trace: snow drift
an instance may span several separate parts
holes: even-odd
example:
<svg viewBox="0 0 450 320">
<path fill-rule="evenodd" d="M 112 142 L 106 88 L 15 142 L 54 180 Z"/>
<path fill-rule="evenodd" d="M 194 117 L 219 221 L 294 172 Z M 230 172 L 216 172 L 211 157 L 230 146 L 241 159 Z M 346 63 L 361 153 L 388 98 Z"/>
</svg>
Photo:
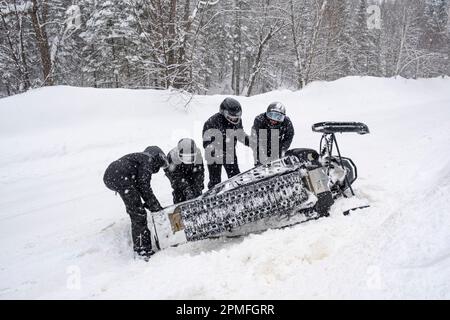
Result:
<svg viewBox="0 0 450 320">
<path fill-rule="evenodd" d="M 120 199 L 104 187 L 101 177 L 108 164 L 126 153 L 144 150 L 147 145 L 158 145 L 167 153 L 181 137 L 192 137 L 200 144 L 202 123 L 216 111 L 224 96 L 194 96 L 186 107 L 190 97 L 168 91 L 76 88 L 68 87 L 45 88 L 0 100 L 0 298 L 83 298 L 210 299 L 388 298 L 450 298 L 450 78 L 419 80 L 362 78 L 351 77 L 332 82 L 313 83 L 299 93 L 283 90 L 247 98 L 237 97 L 243 106 L 244 128 L 249 131 L 255 116 L 263 112 L 270 102 L 280 101 L 285 104 L 296 131 L 293 146 L 317 148 L 319 135 L 311 132 L 311 124 L 322 121 L 363 121 L 371 128 L 371 134 L 363 138 L 352 135 L 341 135 L 339 139 L 342 153 L 352 158 L 358 166 L 360 178 L 355 184 L 356 193 L 370 200 L 372 208 L 344 217 L 339 214 L 339 201 L 335 204 L 331 217 L 282 230 L 273 230 L 239 239 L 204 240 L 159 252 L 148 263 L 133 260 L 129 232 L 129 222 Z M 163 205 L 171 204 L 170 184 L 161 172 L 152 179 L 154 190 Z M 241 170 L 251 168 L 251 154 L 244 146 L 238 147 Z"/>
</svg>

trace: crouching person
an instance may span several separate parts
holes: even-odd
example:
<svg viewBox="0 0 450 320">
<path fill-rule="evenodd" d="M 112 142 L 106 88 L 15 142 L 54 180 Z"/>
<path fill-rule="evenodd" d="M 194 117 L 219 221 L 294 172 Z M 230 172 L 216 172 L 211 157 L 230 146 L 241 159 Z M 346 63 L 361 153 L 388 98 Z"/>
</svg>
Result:
<svg viewBox="0 0 450 320">
<path fill-rule="evenodd" d="M 147 225 L 147 214 L 145 208 L 153 212 L 160 211 L 162 207 L 153 192 L 150 184 L 152 175 L 158 172 L 160 168 L 167 168 L 168 164 L 166 156 L 160 148 L 155 146 L 147 147 L 144 152 L 134 153 L 126 155 L 110 164 L 107 169 L 104 175 L 104 182 L 107 187 L 120 195 L 125 205 L 127 212 L 131 219 L 131 228 L 134 251 L 140 256 L 144 257 L 146 260 L 153 254 L 150 231 Z"/>
<path fill-rule="evenodd" d="M 175 204 L 195 198 L 201 195 L 204 187 L 204 167 L 202 157 L 200 150 L 192 139 L 185 138 L 179 141 L 177 147 L 171 150 L 168 155 L 169 167 L 165 171 L 166 175 L 170 180 L 173 191 L 173 202 Z"/>
</svg>

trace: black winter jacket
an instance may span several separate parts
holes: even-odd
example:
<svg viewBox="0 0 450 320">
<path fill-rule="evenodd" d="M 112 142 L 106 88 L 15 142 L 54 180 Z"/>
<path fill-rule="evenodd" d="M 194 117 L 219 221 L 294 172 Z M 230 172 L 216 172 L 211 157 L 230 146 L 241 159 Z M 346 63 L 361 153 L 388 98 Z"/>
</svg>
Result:
<svg viewBox="0 0 450 320">
<path fill-rule="evenodd" d="M 163 151 L 156 147 L 146 148 L 146 152 L 128 154 L 113 162 L 109 165 L 104 175 L 104 182 L 108 188 L 118 192 L 125 192 L 128 188 L 135 187 L 151 211 L 156 211 L 161 208 L 160 204 L 153 192 L 151 186 L 151 180 L 152 174 L 157 173 L 161 166 L 160 160 L 158 158 L 158 154 Z"/>
<path fill-rule="evenodd" d="M 276 126 L 272 126 L 269 121 L 269 120 L 264 113 L 256 117 L 252 129 L 252 139 L 256 146 L 257 144 L 259 150 L 259 145 L 260 129 L 267 129 L 267 157 L 272 155 L 271 145 L 272 145 L 271 129 L 279 129 L 279 145 L 280 149 L 277 157 L 281 157 L 290 147 L 295 133 L 291 120 L 286 116 L 285 119 L 282 123 Z"/>
<path fill-rule="evenodd" d="M 223 157 L 225 158 L 226 154 L 227 140 L 227 130 L 243 130 L 242 119 L 237 124 L 233 124 L 226 119 L 221 113 L 217 113 L 210 117 L 205 123 L 203 129 L 203 147 L 206 149 L 210 144 L 214 142 L 214 138 L 210 139 L 205 139 L 205 132 L 210 129 L 216 129 L 220 131 L 222 135 L 223 147 Z M 239 141 L 247 146 L 249 146 L 250 137 L 245 133 Z M 235 150 L 238 139 L 239 138 L 235 137 L 232 146 L 234 150 L 234 154 L 236 154 Z"/>
<path fill-rule="evenodd" d="M 195 163 L 191 164 L 186 164 L 181 162 L 178 157 L 178 149 L 174 147 L 169 153 L 167 157 L 168 158 L 169 166 L 165 171 L 166 176 L 168 177 L 171 183 L 173 190 L 180 190 L 184 191 L 188 190 L 193 192 L 196 195 L 201 194 L 204 187 L 204 167 L 201 152 L 197 147 L 197 154 Z"/>
</svg>

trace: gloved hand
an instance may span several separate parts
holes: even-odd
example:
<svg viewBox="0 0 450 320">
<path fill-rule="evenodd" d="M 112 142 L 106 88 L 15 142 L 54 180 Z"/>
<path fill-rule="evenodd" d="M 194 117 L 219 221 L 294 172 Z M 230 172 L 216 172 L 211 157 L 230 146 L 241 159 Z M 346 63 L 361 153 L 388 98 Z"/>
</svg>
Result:
<svg viewBox="0 0 450 320">
<path fill-rule="evenodd" d="M 194 189 L 194 197 L 200 197 L 198 196 L 202 195 L 202 191 L 204 188 L 204 186 L 200 186 L 202 187 L 198 187 Z"/>
<path fill-rule="evenodd" d="M 195 198 L 195 194 L 191 187 L 187 187 L 184 191 L 185 198 L 189 200 Z"/>
<path fill-rule="evenodd" d="M 161 205 L 159 203 L 147 204 L 149 203 L 144 203 L 144 208 L 145 208 L 151 211 L 152 212 L 157 212 L 163 209 Z"/>
</svg>

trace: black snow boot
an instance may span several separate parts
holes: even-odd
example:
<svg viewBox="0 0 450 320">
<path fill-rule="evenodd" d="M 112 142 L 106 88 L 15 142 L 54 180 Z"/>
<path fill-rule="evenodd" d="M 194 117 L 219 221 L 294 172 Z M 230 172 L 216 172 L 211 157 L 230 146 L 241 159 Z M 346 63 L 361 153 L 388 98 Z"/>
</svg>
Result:
<svg viewBox="0 0 450 320">
<path fill-rule="evenodd" d="M 133 247 L 134 251 L 140 255 L 148 255 L 147 252 L 153 252 L 152 248 L 151 235 L 150 231 L 147 226 L 146 219 L 145 220 L 145 224 L 138 220 L 136 221 L 135 215 L 132 219 L 132 233 Z"/>
<path fill-rule="evenodd" d="M 139 252 L 135 251 L 135 259 L 139 259 L 148 262 L 151 256 L 155 254 L 155 252 L 151 249 L 149 250 L 143 250 Z"/>
</svg>

